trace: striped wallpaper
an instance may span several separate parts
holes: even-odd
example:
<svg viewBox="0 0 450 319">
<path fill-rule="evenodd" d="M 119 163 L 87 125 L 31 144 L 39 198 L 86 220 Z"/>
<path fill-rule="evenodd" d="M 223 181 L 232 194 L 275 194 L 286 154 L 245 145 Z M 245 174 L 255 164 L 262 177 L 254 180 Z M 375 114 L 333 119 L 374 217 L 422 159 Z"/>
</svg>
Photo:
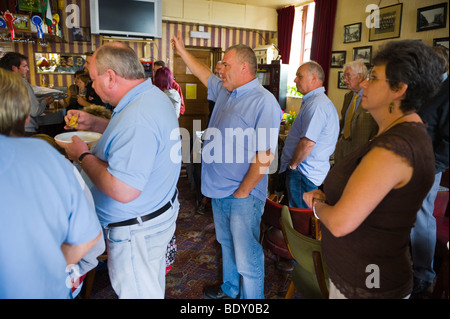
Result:
<svg viewBox="0 0 450 319">
<path fill-rule="evenodd" d="M 253 48 L 263 45 L 267 45 L 272 38 L 276 36 L 276 32 L 232 28 L 220 26 L 204 26 L 204 31 L 211 33 L 211 39 L 202 39 L 190 38 L 190 31 L 198 31 L 197 25 L 184 23 L 178 23 L 171 21 L 163 21 L 162 30 L 162 38 L 153 40 L 152 42 L 134 41 L 125 42 L 136 51 L 137 55 L 141 58 L 146 58 L 152 61 L 161 60 L 165 61 L 170 68 L 173 68 L 173 51 L 170 40 L 174 34 L 181 32 L 185 45 L 190 46 L 227 49 L 229 47 L 236 44 L 246 44 Z M 34 52 L 77 53 L 83 53 L 89 51 L 93 51 L 101 45 L 102 37 L 97 35 L 91 35 L 91 42 L 72 42 L 68 29 L 64 27 L 63 30 L 65 43 L 50 43 L 48 47 L 43 47 L 38 44 L 30 44 L 15 42 L 14 47 L 15 51 L 23 54 L 29 57 L 30 73 L 30 83 L 36 85 L 40 85 L 40 75 L 36 73 L 34 57 Z M 75 4 L 79 6 L 81 14 L 81 27 L 90 26 L 89 5 L 89 0 L 64 0 L 65 4 Z M 58 86 L 67 86 L 71 84 L 73 80 L 73 75 L 68 75 L 48 74 L 48 83 Z M 63 10 L 59 10 L 62 22 L 66 21 L 67 15 Z M 53 12 L 57 8 L 52 8 Z"/>
</svg>

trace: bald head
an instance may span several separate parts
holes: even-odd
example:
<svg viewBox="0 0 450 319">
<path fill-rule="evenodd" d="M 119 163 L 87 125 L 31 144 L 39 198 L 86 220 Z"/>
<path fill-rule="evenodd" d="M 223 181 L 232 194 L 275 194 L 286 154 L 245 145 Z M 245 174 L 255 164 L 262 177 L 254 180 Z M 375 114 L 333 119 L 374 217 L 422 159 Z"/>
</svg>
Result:
<svg viewBox="0 0 450 319">
<path fill-rule="evenodd" d="M 109 69 L 113 70 L 120 77 L 131 80 L 141 79 L 145 79 L 145 74 L 144 69 L 137 56 L 134 50 L 133 50 L 128 46 L 119 42 L 110 42 L 103 45 L 94 53 L 93 57 L 99 75 L 103 74 Z"/>
<path fill-rule="evenodd" d="M 133 88 L 146 80 L 143 66 L 140 62 L 135 52 L 129 47 L 121 43 L 113 42 L 104 45 L 95 51 L 89 70 L 90 76 L 93 82 L 93 87 L 96 92 L 101 98 L 103 102 L 111 104 L 113 106 L 117 106 L 123 96 Z"/>
</svg>

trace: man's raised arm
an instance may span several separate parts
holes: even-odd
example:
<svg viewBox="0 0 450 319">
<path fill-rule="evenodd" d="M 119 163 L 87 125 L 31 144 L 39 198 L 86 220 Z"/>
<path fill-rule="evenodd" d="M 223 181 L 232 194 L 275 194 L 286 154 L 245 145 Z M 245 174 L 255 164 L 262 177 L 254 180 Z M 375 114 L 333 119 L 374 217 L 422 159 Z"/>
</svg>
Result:
<svg viewBox="0 0 450 319">
<path fill-rule="evenodd" d="M 208 79 L 212 72 L 210 68 L 199 61 L 187 51 L 181 39 L 180 33 L 176 36 L 174 35 L 171 41 L 173 47 L 183 60 L 189 69 L 193 73 L 191 74 L 195 75 L 206 87 Z"/>
</svg>

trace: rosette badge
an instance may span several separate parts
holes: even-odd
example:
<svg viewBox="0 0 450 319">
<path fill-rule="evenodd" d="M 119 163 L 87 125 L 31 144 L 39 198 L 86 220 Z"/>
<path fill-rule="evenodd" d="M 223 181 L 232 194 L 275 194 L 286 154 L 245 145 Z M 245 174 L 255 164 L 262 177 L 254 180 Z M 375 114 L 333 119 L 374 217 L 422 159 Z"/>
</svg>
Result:
<svg viewBox="0 0 450 319">
<path fill-rule="evenodd" d="M 4 11 L 3 17 L 7 24 L 11 35 L 11 40 L 14 40 L 15 36 L 15 30 L 14 23 L 15 17 L 8 9 L 5 13 Z"/>
<path fill-rule="evenodd" d="M 37 15 L 33 15 L 35 16 L 32 16 L 31 21 L 36 28 L 37 32 L 37 34 L 38 38 L 43 39 L 44 37 L 42 26 L 43 25 L 43 21 L 41 17 Z"/>
</svg>

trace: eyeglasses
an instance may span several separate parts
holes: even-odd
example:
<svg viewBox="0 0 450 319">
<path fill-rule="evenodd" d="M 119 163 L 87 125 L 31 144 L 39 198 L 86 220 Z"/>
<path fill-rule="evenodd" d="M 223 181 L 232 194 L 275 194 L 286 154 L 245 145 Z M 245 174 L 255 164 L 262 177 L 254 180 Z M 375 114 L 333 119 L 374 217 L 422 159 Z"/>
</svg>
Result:
<svg viewBox="0 0 450 319">
<path fill-rule="evenodd" d="M 354 76 L 356 75 L 348 74 L 349 73 L 343 75 L 343 79 L 350 79 Z"/>
<path fill-rule="evenodd" d="M 366 80 L 371 83 L 372 82 L 379 80 L 390 81 L 389 79 L 385 79 L 377 78 L 376 76 L 372 75 L 373 71 L 373 69 L 371 69 L 366 76 L 365 79 Z"/>
</svg>

